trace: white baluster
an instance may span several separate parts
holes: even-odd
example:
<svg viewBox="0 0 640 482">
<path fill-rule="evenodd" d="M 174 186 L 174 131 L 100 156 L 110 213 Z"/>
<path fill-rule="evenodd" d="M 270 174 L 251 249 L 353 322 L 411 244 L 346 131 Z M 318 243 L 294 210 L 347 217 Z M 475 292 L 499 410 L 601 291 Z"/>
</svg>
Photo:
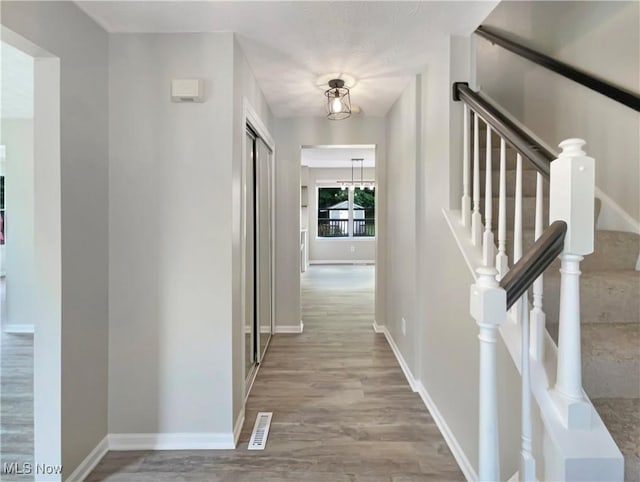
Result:
<svg viewBox="0 0 640 482">
<path fill-rule="evenodd" d="M 494 239 L 492 231 L 492 156 L 491 127 L 487 124 L 486 140 L 485 169 L 485 228 L 483 240 L 483 262 L 485 266 L 492 266 L 494 261 Z"/>
<path fill-rule="evenodd" d="M 522 256 L 522 173 L 522 157 L 519 152 L 516 157 L 516 174 L 515 197 L 514 221 L 513 244 L 514 242 L 513 262 L 514 266 Z M 514 304 L 515 314 L 515 319 L 518 323 L 522 318 L 523 302 L 523 297 Z"/>
<path fill-rule="evenodd" d="M 500 145 L 500 166 L 499 189 L 499 204 L 498 227 L 498 253 L 496 256 L 496 268 L 499 274 L 499 278 L 502 278 L 506 273 L 508 269 L 508 257 L 506 253 L 506 145 L 505 140 L 501 138 Z"/>
<path fill-rule="evenodd" d="M 480 355 L 479 410 L 479 481 L 500 481 L 498 431 L 497 378 L 496 355 L 496 344 L 498 327 L 506 319 L 506 293 L 498 284 L 496 280 L 497 271 L 489 267 L 481 267 L 477 269 L 478 276 L 475 284 L 471 286 L 470 295 L 470 312 L 479 327 Z"/>
<path fill-rule="evenodd" d="M 469 140 L 469 132 L 470 128 L 469 119 L 469 108 L 465 103 L 464 107 L 463 122 L 463 194 L 461 204 L 462 224 L 469 229 L 471 222 L 471 201 L 469 193 L 470 193 L 470 171 Z"/>
<path fill-rule="evenodd" d="M 471 227 L 472 243 L 476 246 L 480 245 L 482 238 L 482 221 L 480 211 L 480 174 L 479 151 L 479 118 L 477 114 L 474 114 L 474 136 L 473 169 L 473 210 L 471 220 Z"/>
<path fill-rule="evenodd" d="M 521 453 L 519 477 L 518 480 L 525 482 L 535 481 L 535 461 L 532 451 L 532 430 L 531 407 L 531 391 L 530 360 L 529 311 L 523 308 L 521 322 L 521 404 Z M 528 296 L 526 291 L 520 301 L 525 307 L 528 301 Z"/>
<path fill-rule="evenodd" d="M 536 360 L 542 361 L 544 357 L 544 350 L 546 327 L 545 329 L 546 317 L 543 308 L 543 275 L 541 274 L 535 281 L 533 285 L 533 307 L 530 314 L 531 322 L 531 333 L 532 339 L 531 352 Z M 537 172 L 536 187 L 535 237 L 536 241 L 542 235 L 543 229 L 543 175 Z"/>
<path fill-rule="evenodd" d="M 554 395 L 566 426 L 570 429 L 585 429 L 591 427 L 590 407 L 583 394 L 581 372 L 581 341 L 580 322 L 579 265 L 584 255 L 592 253 L 594 240 L 594 202 L 595 188 L 594 159 L 587 156 L 582 148 L 585 142 L 580 139 L 568 139 L 559 144 L 563 150 L 558 159 L 551 163 L 550 196 L 550 221 L 563 220 L 567 223 L 567 230 L 563 252 L 560 256 L 561 262 L 561 274 L 557 374 Z"/>
</svg>

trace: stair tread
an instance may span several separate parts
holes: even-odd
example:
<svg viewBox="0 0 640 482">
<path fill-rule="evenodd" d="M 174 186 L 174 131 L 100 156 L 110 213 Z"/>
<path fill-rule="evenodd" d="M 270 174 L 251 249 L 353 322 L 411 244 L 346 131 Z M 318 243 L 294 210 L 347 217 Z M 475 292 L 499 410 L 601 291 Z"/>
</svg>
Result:
<svg viewBox="0 0 640 482">
<path fill-rule="evenodd" d="M 597 398 L 591 400 L 624 456 L 625 460 L 625 480 L 632 481 L 640 480 L 640 398 Z"/>
</svg>

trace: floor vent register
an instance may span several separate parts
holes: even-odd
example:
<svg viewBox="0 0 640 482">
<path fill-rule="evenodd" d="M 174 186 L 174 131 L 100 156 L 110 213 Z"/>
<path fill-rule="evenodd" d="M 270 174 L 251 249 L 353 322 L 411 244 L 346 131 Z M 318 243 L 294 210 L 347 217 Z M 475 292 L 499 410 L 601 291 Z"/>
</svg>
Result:
<svg viewBox="0 0 640 482">
<path fill-rule="evenodd" d="M 265 448 L 269 431 L 272 416 L 272 412 L 259 412 L 257 415 L 252 434 L 248 446 L 248 450 L 262 450 Z"/>
</svg>

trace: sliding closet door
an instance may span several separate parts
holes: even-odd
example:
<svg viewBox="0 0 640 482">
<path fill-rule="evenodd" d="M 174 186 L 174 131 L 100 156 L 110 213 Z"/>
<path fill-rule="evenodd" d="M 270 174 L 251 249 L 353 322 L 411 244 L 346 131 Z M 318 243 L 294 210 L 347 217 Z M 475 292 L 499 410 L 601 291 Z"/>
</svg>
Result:
<svg viewBox="0 0 640 482">
<path fill-rule="evenodd" d="M 258 360 L 259 362 L 263 357 L 272 332 L 272 222 L 272 183 L 271 162 L 272 152 L 259 137 L 256 141 L 256 151 L 257 155 L 256 166 L 257 226 L 258 230 L 257 243 L 257 284 L 258 294 L 257 298 L 258 308 L 258 345 L 259 349 Z"/>
<path fill-rule="evenodd" d="M 254 178 L 255 168 L 255 159 L 254 148 L 255 138 L 251 132 L 246 133 L 246 154 L 247 158 L 246 181 L 246 207 L 245 211 L 246 219 L 245 295 L 245 374 L 247 378 L 251 377 L 256 364 L 255 327 L 256 323 L 255 308 L 256 285 L 255 276 L 255 224 L 256 220 L 255 213 L 255 182 Z"/>
</svg>

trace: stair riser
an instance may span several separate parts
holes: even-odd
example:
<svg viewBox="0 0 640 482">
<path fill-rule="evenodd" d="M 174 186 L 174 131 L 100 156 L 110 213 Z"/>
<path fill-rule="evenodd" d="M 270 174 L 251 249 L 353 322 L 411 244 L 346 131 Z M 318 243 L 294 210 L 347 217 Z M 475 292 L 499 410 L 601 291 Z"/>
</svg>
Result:
<svg viewBox="0 0 640 482">
<path fill-rule="evenodd" d="M 583 277 L 580 284 L 581 323 L 632 322 L 640 322 L 638 315 L 640 311 L 640 284 L 637 278 L 633 281 L 610 278 L 587 279 Z M 552 323 L 557 323 L 560 292 L 560 275 L 555 274 L 545 276 L 544 285 L 544 302 L 547 319 Z"/>
<path fill-rule="evenodd" d="M 637 360 L 604 360 L 597 357 L 585 356 L 583 360 L 583 385 L 590 398 L 612 397 L 629 398 L 640 397 L 640 379 L 638 375 L 640 372 L 640 364 Z"/>
<path fill-rule="evenodd" d="M 537 171 L 527 170 L 529 171 L 523 171 L 522 185 L 523 193 L 523 197 L 535 197 L 537 184 Z M 505 172 L 506 192 L 506 196 L 511 197 L 515 197 L 516 171 L 514 170 L 508 170 Z M 492 178 L 492 196 L 497 200 L 499 196 L 499 171 L 493 171 Z M 484 198 L 486 177 L 485 176 L 485 171 L 480 171 L 480 187 L 481 197 Z M 547 182 L 544 182 L 543 192 L 545 196 L 548 196 L 549 191 Z"/>
<path fill-rule="evenodd" d="M 535 226 L 535 208 L 536 202 L 535 198 L 527 197 L 523 197 L 522 202 L 523 229 L 533 229 Z M 506 197 L 506 211 L 507 231 L 513 231 L 515 207 L 515 198 L 511 197 Z M 499 204 L 497 200 L 493 200 L 492 205 L 492 228 L 498 227 L 498 220 Z M 547 197 L 543 202 L 543 222 L 545 226 L 548 225 L 549 201 Z M 480 211 L 483 215 L 484 221 L 484 198 L 480 203 Z"/>
<path fill-rule="evenodd" d="M 517 164 L 516 160 L 517 152 L 512 149 L 507 149 L 505 152 L 505 165 L 507 170 L 515 170 Z M 495 147 L 491 149 L 492 170 L 498 170 L 500 163 L 500 149 Z M 481 169 L 485 168 L 486 147 L 481 146 L 479 153 L 479 160 Z M 523 158 L 522 167 L 524 171 L 535 170 L 534 165 L 525 158 Z M 471 147 L 470 152 L 470 160 L 472 166 L 473 164 L 473 150 Z"/>
<path fill-rule="evenodd" d="M 640 249 L 639 239 L 636 235 L 629 233 L 602 231 L 595 231 L 595 249 L 593 254 L 585 256 L 581 264 L 581 272 L 611 270 L 634 270 Z M 523 233 L 523 252 L 525 252 L 534 244 L 534 231 L 526 229 Z M 507 252 L 511 255 L 513 244 L 513 232 L 508 230 L 506 240 Z M 551 266 L 556 271 L 560 268 L 560 261 L 557 260 Z M 498 233 L 494 225 L 494 236 L 496 247 L 498 243 Z"/>
</svg>

